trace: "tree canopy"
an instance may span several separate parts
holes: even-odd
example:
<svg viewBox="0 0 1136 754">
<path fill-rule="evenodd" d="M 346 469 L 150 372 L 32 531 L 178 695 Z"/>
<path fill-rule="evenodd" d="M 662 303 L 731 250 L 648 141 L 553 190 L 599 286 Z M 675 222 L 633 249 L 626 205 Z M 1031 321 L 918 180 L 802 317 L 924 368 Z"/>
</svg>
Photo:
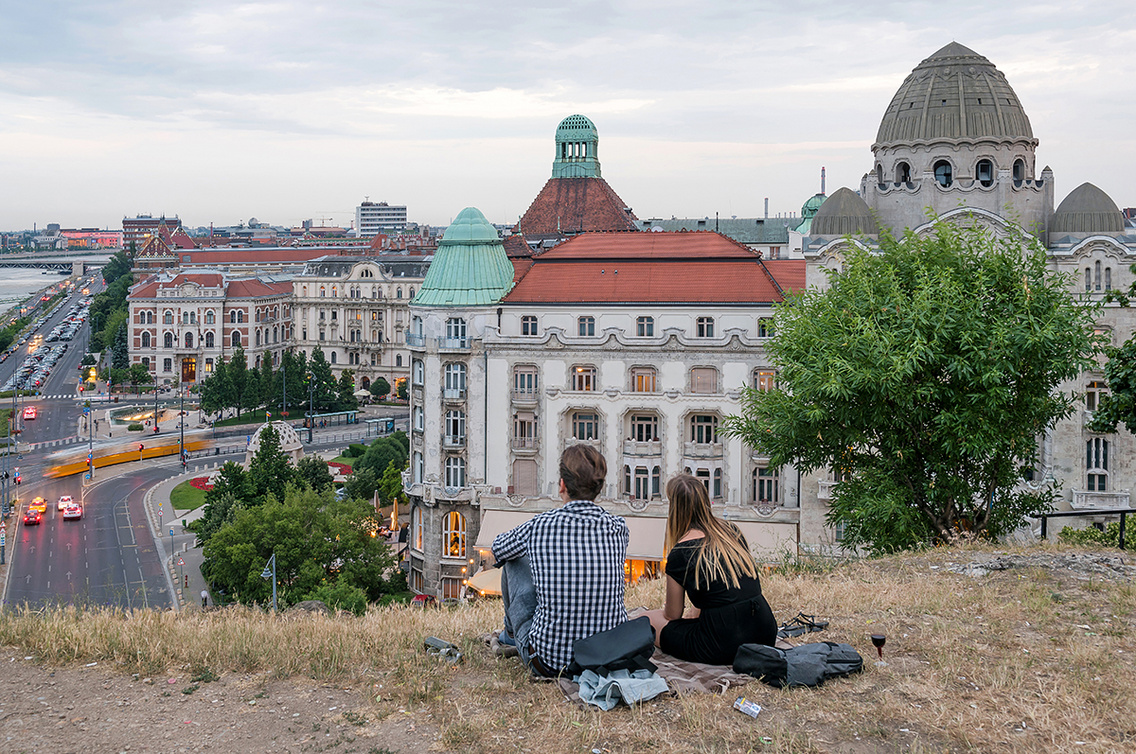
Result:
<svg viewBox="0 0 1136 754">
<path fill-rule="evenodd" d="M 1050 273 L 1041 246 L 1018 239 L 995 240 L 981 230 L 943 224 L 930 236 L 882 237 L 877 252 L 850 245 L 841 271 L 830 272 L 826 290 L 810 289 L 776 308 L 776 334 L 766 348 L 778 372 L 778 387 L 767 391 L 745 390 L 742 415 L 727 419 L 725 429 L 769 457 L 771 467 L 793 464 L 805 471 L 830 467 L 837 478 L 828 522 L 844 525 L 846 543 L 882 553 L 966 534 L 997 537 L 1021 525 L 1025 517 L 1050 507 L 1053 491 L 1022 486 L 1022 471 L 1034 462 L 1037 435 L 1072 410 L 1072 398 L 1056 388 L 1087 367 L 1094 352 L 1093 309 L 1072 299 L 1067 277 Z"/>
</svg>

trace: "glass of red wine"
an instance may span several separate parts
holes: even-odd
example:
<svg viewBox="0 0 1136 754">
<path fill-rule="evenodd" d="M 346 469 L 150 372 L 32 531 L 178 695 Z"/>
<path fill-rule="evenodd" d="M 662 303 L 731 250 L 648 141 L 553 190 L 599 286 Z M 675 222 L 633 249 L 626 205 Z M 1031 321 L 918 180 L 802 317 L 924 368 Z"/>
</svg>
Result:
<svg viewBox="0 0 1136 754">
<path fill-rule="evenodd" d="M 877 648 L 879 659 L 878 665 L 882 665 L 885 664 L 882 659 L 882 649 L 886 642 L 886 636 L 883 634 L 872 634 L 871 637 L 872 644 Z"/>
</svg>

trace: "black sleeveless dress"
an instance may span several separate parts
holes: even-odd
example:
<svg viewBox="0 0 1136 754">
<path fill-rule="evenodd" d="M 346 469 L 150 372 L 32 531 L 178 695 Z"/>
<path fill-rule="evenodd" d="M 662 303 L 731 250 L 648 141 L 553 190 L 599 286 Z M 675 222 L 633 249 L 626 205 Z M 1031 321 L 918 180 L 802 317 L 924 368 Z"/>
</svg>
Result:
<svg viewBox="0 0 1136 754">
<path fill-rule="evenodd" d="M 704 540 L 700 538 L 678 543 L 669 553 L 665 572 L 683 587 L 692 605 L 701 611 L 698 618 L 672 620 L 662 629 L 659 645 L 663 651 L 679 659 L 718 665 L 731 665 L 739 645 L 747 643 L 774 645 L 777 635 L 777 624 L 771 609 L 762 594 L 759 578 L 742 575 L 736 588 L 721 580 L 705 583 L 699 588 L 694 587 L 694 562 Z"/>
</svg>

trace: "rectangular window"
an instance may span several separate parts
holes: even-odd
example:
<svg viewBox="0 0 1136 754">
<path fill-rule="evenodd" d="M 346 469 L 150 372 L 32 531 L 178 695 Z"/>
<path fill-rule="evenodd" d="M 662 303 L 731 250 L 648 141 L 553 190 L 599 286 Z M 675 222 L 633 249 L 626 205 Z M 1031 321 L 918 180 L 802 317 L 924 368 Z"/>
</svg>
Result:
<svg viewBox="0 0 1136 754">
<path fill-rule="evenodd" d="M 701 338 L 710 338 L 714 337 L 714 317 L 699 317 L 696 322 L 697 328 L 697 336 Z"/>
<path fill-rule="evenodd" d="M 717 370 L 711 367 L 696 367 L 691 369 L 691 392 L 701 394 L 714 394 L 718 392 L 717 381 Z"/>
<path fill-rule="evenodd" d="M 572 385 L 571 389 L 574 391 L 589 392 L 596 390 L 596 371 L 594 367 L 588 366 L 575 366 L 572 372 Z"/>
<path fill-rule="evenodd" d="M 634 367 L 631 371 L 631 388 L 633 392 L 645 392 L 652 393 L 657 391 L 656 370 L 652 367 Z"/>
<path fill-rule="evenodd" d="M 573 414 L 572 419 L 572 434 L 575 439 L 580 440 L 589 440 L 598 439 L 598 425 L 599 421 L 597 413 L 587 412 L 578 412 Z"/>
<path fill-rule="evenodd" d="M 756 503 L 762 503 L 776 505 L 779 499 L 779 475 L 777 469 L 762 468 L 754 469 L 754 499 Z"/>
<path fill-rule="evenodd" d="M 754 382 L 753 387 L 759 391 L 766 392 L 775 389 L 776 385 L 776 370 L 756 370 L 754 373 Z"/>
<path fill-rule="evenodd" d="M 168 373 L 172 371 L 172 359 L 167 358 L 163 360 L 163 372 Z"/>
<path fill-rule="evenodd" d="M 768 338 L 773 336 L 774 332 L 772 318 L 758 318 L 758 338 Z"/>
<path fill-rule="evenodd" d="M 1107 389 L 1106 384 L 1102 381 L 1093 381 L 1088 384 L 1085 396 L 1085 406 L 1087 411 L 1095 411 L 1100 405 L 1100 399 L 1104 397 L 1107 393 Z"/>
<path fill-rule="evenodd" d="M 535 416 L 531 413 L 519 413 L 514 417 L 513 430 L 513 447 L 518 448 L 531 448 L 535 447 Z"/>
<path fill-rule="evenodd" d="M 522 329 L 522 335 L 530 336 L 534 336 L 538 334 L 537 327 L 537 318 L 534 316 L 523 316 L 521 321 Z"/>
<path fill-rule="evenodd" d="M 651 496 L 651 481 L 649 471 L 647 467 L 636 467 L 634 471 L 633 483 L 634 485 L 633 494 L 633 499 L 640 500 L 649 500 Z"/>
<path fill-rule="evenodd" d="M 595 318 L 592 316 L 583 316 L 578 318 L 578 336 L 595 336 Z"/>
<path fill-rule="evenodd" d="M 1109 442 L 1101 438 L 1092 438 L 1086 442 L 1087 490 L 1092 491 L 1106 491 L 1108 486 L 1109 452 Z"/>
<path fill-rule="evenodd" d="M 535 395 L 538 388 L 538 379 L 536 366 L 519 366 L 514 369 L 513 388 L 514 393 L 521 395 Z"/>
<path fill-rule="evenodd" d="M 636 328 L 637 336 L 642 337 L 653 337 L 654 331 L 654 324 L 653 317 L 645 316 L 639 316 L 636 321 Z"/>
<path fill-rule="evenodd" d="M 631 415 L 631 439 L 637 442 L 642 442 L 655 441 L 659 439 L 658 432 L 658 427 L 659 421 L 656 415 L 648 414 L 643 415 Z"/>
<path fill-rule="evenodd" d="M 718 418 L 714 415 L 701 415 L 697 414 L 692 416 L 690 422 L 691 428 L 690 441 L 695 443 L 704 444 L 711 444 L 717 442 Z"/>
</svg>

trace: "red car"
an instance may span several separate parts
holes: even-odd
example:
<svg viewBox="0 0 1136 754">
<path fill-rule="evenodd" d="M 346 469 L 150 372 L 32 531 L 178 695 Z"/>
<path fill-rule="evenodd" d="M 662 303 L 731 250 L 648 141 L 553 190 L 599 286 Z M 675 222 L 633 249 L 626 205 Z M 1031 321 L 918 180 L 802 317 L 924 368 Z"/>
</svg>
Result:
<svg viewBox="0 0 1136 754">
<path fill-rule="evenodd" d="M 29 508 L 23 515 L 23 521 L 24 525 L 39 525 L 42 521 L 43 514 L 39 510 Z"/>
<path fill-rule="evenodd" d="M 37 416 L 37 408 L 34 406 L 30 406 L 24 409 L 23 416 L 23 420 L 35 420 Z"/>
</svg>

